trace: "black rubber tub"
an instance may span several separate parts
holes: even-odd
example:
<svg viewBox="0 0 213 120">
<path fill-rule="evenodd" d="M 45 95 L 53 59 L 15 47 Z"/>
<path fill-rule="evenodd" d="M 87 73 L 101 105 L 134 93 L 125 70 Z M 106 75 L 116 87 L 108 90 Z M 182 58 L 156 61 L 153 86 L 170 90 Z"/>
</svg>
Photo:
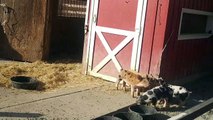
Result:
<svg viewBox="0 0 213 120">
<path fill-rule="evenodd" d="M 157 113 L 158 113 L 156 109 L 155 108 L 144 105 L 133 105 L 129 107 L 129 112 L 136 114 L 140 114 L 143 118 L 143 120 L 151 120 L 155 119 Z"/>
<path fill-rule="evenodd" d="M 112 116 L 101 116 L 103 117 L 99 117 L 92 120 L 122 120 L 122 119 Z"/>
<path fill-rule="evenodd" d="M 129 112 L 119 112 L 121 113 L 117 113 L 112 116 L 117 117 L 123 120 L 143 120 L 143 117 L 139 114 L 137 114 Z"/>
<path fill-rule="evenodd" d="M 15 76 L 11 78 L 12 85 L 14 88 L 21 89 L 32 90 L 36 90 L 37 86 L 38 86 L 38 82 L 37 79 L 31 77 L 23 76 Z"/>
</svg>

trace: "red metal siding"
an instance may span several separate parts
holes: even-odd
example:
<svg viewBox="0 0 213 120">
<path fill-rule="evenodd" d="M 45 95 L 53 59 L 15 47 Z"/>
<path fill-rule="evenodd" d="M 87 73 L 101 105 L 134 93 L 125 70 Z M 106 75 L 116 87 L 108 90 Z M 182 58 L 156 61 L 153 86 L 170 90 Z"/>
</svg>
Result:
<svg viewBox="0 0 213 120">
<path fill-rule="evenodd" d="M 146 18 L 145 22 L 144 35 L 141 52 L 143 54 L 141 54 L 140 71 L 141 72 L 145 73 L 149 73 L 151 54 L 152 48 L 151 50 L 154 36 L 155 26 L 157 12 L 157 8 L 158 0 L 149 0 L 147 6 Z"/>
<path fill-rule="evenodd" d="M 168 8 L 169 4 L 169 0 L 159 0 L 158 7 L 157 17 L 156 22 L 156 26 L 154 35 L 154 39 L 152 49 L 152 55 L 151 59 L 152 57 L 150 64 L 151 62 L 150 67 L 150 73 L 155 74 L 159 74 L 160 70 L 159 67 L 161 66 L 159 66 L 161 59 L 162 48 L 164 47 L 163 45 L 165 36 L 165 32 L 167 21 Z"/>
<path fill-rule="evenodd" d="M 183 40 L 178 40 L 178 33 L 180 20 L 181 12 L 182 8 L 187 8 L 213 12 L 213 1 L 211 0 L 170 0 L 170 5 L 168 13 L 168 20 L 166 29 L 165 44 L 172 32 L 173 32 L 167 47 L 164 52 L 163 55 L 161 66 L 161 76 L 162 76 L 167 79 L 179 79 L 205 70 L 205 65 L 212 56 L 213 51 L 212 49 L 213 43 L 212 38 L 205 39 Z"/>
<path fill-rule="evenodd" d="M 161 52 L 161 51 L 163 47 L 166 24 L 167 14 L 168 10 L 169 0 L 148 0 L 147 12 L 145 26 L 144 36 L 142 50 L 140 68 L 140 72 L 156 74 L 159 74 L 160 70 L 158 64 L 160 60 Z"/>
</svg>

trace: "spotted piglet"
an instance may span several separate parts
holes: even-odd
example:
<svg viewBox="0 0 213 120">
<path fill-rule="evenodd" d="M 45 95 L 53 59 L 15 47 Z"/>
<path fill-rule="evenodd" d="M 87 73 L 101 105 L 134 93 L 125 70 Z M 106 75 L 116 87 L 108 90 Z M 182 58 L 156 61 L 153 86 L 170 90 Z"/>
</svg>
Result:
<svg viewBox="0 0 213 120">
<path fill-rule="evenodd" d="M 164 83 L 159 86 L 155 87 L 154 88 L 147 91 L 140 96 L 137 101 L 138 104 L 151 104 L 155 106 L 156 108 L 157 103 L 161 101 L 163 101 L 164 104 L 163 105 L 164 109 L 166 107 L 169 107 L 170 104 L 175 105 L 177 106 L 175 107 L 180 107 L 185 104 L 186 100 L 188 99 L 191 92 L 189 91 L 185 88 L 181 86 L 173 85 Z"/>
<path fill-rule="evenodd" d="M 167 107 L 168 103 L 167 105 L 168 102 L 166 102 L 172 98 L 173 90 L 170 88 L 164 85 L 159 85 L 161 86 L 157 86 L 145 92 L 140 96 L 139 97 L 136 102 L 138 103 L 136 104 L 149 104 L 149 105 L 151 104 L 156 107 L 158 101 L 163 100 L 164 100 L 164 104 L 163 107 Z"/>
<path fill-rule="evenodd" d="M 169 104 L 175 105 L 177 107 L 182 107 L 186 102 L 189 98 L 191 93 L 193 92 L 187 90 L 185 87 L 181 86 L 174 85 L 168 84 L 168 87 L 172 89 L 173 92 L 172 97 L 169 102 L 171 103 Z"/>
</svg>

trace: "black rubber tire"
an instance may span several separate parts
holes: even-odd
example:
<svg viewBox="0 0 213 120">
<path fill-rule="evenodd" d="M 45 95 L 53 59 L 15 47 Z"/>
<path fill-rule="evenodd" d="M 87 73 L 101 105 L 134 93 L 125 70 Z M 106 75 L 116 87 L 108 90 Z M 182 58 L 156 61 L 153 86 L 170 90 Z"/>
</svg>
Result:
<svg viewBox="0 0 213 120">
<path fill-rule="evenodd" d="M 19 89 L 36 90 L 37 89 L 38 83 L 37 79 L 31 77 L 23 76 L 15 76 L 11 78 L 11 82 L 13 87 Z"/>
</svg>

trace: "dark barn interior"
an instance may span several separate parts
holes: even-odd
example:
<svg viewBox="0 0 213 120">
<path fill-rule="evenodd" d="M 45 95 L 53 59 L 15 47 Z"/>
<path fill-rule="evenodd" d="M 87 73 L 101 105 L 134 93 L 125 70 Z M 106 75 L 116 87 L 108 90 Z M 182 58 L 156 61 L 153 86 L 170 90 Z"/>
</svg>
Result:
<svg viewBox="0 0 213 120">
<path fill-rule="evenodd" d="M 84 33 L 84 23 L 86 8 L 86 0 L 56 0 L 58 1 L 54 3 L 53 11 L 52 30 L 50 41 L 50 48 L 49 59 L 52 60 L 66 59 L 73 60 L 79 62 L 81 62 L 83 53 Z"/>
</svg>

